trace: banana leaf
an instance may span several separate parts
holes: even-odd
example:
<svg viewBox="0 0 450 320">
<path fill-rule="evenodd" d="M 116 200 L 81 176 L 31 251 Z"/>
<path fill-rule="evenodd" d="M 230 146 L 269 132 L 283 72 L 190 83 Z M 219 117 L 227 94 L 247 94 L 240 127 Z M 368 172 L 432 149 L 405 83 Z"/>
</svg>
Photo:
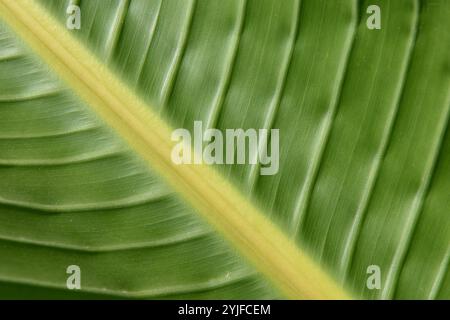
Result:
<svg viewBox="0 0 450 320">
<path fill-rule="evenodd" d="M 448 126 L 450 103 L 450 1 L 444 0 L 109 0 L 0 0 L 0 298 L 29 298 L 264 299 L 287 298 L 450 299 L 450 130 Z M 261 163 L 214 165 L 211 170 L 163 165 L 156 160 L 164 148 L 142 146 L 160 133 L 163 146 L 170 139 L 160 127 L 193 129 L 194 121 L 201 121 L 206 128 L 279 129 L 279 171 L 273 175 L 260 175 Z M 68 267 L 74 265 L 81 269 L 81 288 L 73 290 L 67 287 Z M 134 127 L 113 113 L 114 101 L 123 102 L 118 111 L 143 116 Z M 80 29 L 67 29 L 68 7 L 80 7 Z M 368 28 L 371 4 L 380 7 L 381 28 Z M 369 284 L 374 265 L 380 272 L 380 287 L 373 288 Z"/>
</svg>

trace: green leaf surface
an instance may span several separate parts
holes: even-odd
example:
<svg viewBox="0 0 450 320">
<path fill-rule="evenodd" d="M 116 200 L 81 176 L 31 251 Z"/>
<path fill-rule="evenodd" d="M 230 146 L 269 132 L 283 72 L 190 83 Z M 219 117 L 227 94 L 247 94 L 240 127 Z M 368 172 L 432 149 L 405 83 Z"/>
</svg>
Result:
<svg viewBox="0 0 450 320">
<path fill-rule="evenodd" d="M 82 27 L 71 32 L 143 99 L 156 108 L 172 126 L 191 129 L 195 120 L 203 121 L 205 128 L 280 128 L 280 171 L 274 176 L 259 176 L 259 165 L 225 165 L 216 167 L 247 197 L 256 203 L 299 247 L 308 251 L 324 268 L 357 298 L 392 299 L 450 299 L 450 191 L 450 130 L 448 124 L 450 105 L 450 2 L 443 0 L 281 0 L 83 0 L 77 1 L 39 0 L 62 24 L 54 28 L 64 28 L 69 2 L 81 6 Z M 151 169 L 44 63 L 4 24 L 0 24 L 0 297 L 56 298 L 251 298 L 258 299 L 283 297 L 267 278 L 256 271 L 246 258 L 209 225 Z M 74 264 L 82 268 L 82 291 L 65 290 L 67 266 Z M 382 27 L 379 31 L 366 28 L 367 6 L 374 4 L 381 8 Z M 380 266 L 382 289 L 370 291 L 366 285 L 368 265 Z"/>
</svg>

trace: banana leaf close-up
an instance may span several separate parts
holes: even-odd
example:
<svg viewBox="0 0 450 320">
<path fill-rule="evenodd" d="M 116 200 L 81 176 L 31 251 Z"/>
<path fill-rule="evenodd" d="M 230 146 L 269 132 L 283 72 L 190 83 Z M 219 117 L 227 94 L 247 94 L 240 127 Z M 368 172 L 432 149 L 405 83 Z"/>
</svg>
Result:
<svg viewBox="0 0 450 320">
<path fill-rule="evenodd" d="M 450 299 L 450 0 L 0 0 L 0 299 Z M 191 163 L 174 161 L 174 155 L 189 159 Z M 181 144 L 178 133 L 191 135 Z M 230 131 L 245 133 L 235 135 L 230 145 Z M 208 160 L 201 157 L 215 146 Z"/>
</svg>

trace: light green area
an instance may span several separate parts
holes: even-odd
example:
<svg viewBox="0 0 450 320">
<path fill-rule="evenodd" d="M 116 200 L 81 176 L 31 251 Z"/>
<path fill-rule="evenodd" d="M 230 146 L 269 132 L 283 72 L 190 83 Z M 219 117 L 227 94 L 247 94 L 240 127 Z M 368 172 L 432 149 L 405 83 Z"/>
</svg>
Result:
<svg viewBox="0 0 450 320">
<path fill-rule="evenodd" d="M 191 128 L 196 119 L 213 128 L 280 128 L 280 172 L 274 176 L 258 176 L 258 166 L 240 165 L 218 167 L 289 234 L 360 298 L 450 298 L 450 275 L 448 269 L 450 250 L 450 149 L 448 127 L 450 96 L 450 3 L 445 0 L 376 0 L 370 1 L 334 0 L 226 0 L 81 0 L 82 28 L 71 31 L 143 98 L 157 107 L 164 118 L 177 127 Z M 0 297 L 97 297 L 50 288 L 65 288 L 65 268 L 72 263 L 81 266 L 83 292 L 123 297 L 228 298 L 273 298 L 278 294 L 190 209 L 150 171 L 62 84 L 2 26 L 0 36 Z M 366 26 L 368 4 L 381 6 L 382 30 L 369 30 Z M 367 290 L 367 266 L 379 265 L 382 277 L 382 290 Z M 40 0 L 65 24 L 67 1 Z"/>
</svg>

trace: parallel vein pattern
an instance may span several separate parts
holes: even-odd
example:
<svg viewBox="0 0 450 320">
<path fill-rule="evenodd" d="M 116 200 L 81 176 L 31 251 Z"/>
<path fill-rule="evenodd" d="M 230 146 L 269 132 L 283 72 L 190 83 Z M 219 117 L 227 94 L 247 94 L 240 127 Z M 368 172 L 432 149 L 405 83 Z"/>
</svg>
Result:
<svg viewBox="0 0 450 320">
<path fill-rule="evenodd" d="M 280 171 L 275 176 L 258 176 L 258 166 L 242 165 L 217 167 L 251 198 L 301 246 L 308 249 L 329 271 L 359 296 L 370 298 L 450 298 L 449 154 L 450 62 L 450 3 L 445 0 L 294 0 L 284 1 L 262 0 L 81 0 L 82 28 L 73 32 L 147 101 L 152 102 L 174 126 L 191 129 L 194 121 L 201 120 L 207 128 L 280 128 Z M 90 268 L 106 264 L 116 254 L 125 266 L 102 270 L 113 275 L 103 278 L 99 271 L 89 276 L 86 292 L 149 297 L 196 292 L 195 297 L 272 297 L 275 293 L 198 219 L 156 175 L 143 169 L 138 160 L 40 65 L 12 39 L 11 33 L 2 27 L 0 57 L 0 125 L 0 248 L 11 261 L 0 265 L 0 278 L 10 293 L 16 289 L 6 281 L 60 288 L 66 274 L 57 271 L 74 257 Z M 32 272 L 15 267 L 26 254 L 38 259 L 39 253 L 56 257 L 43 266 L 59 276 L 50 279 L 42 270 L 37 280 Z M 382 30 L 368 30 L 366 7 L 374 4 L 382 8 Z M 367 266 L 379 265 L 382 273 L 382 290 L 369 290 L 366 285 Z M 64 25 L 69 1 L 40 0 Z M 157 272 L 169 266 L 173 272 Z M 20 249 L 24 256 L 14 255 Z"/>
<path fill-rule="evenodd" d="M 104 295 L 129 298 L 180 297 L 185 294 L 200 298 L 205 296 L 231 297 L 240 294 L 257 298 L 272 298 L 275 293 L 220 239 L 148 169 L 70 92 L 55 79 L 48 70 L 18 44 L 11 32 L 1 25 L 0 32 L 0 51 L 20 53 L 0 62 L 2 94 L 11 98 L 0 102 L 0 247 L 1 254 L 0 271 L 0 296 L 24 289 L 20 284 L 34 286 L 42 289 L 27 289 L 25 297 L 40 293 L 47 297 L 57 296 L 65 286 L 67 265 L 77 264 L 83 269 L 83 291 L 97 297 Z M 33 92 L 33 97 L 18 99 L 28 92 Z M 45 93 L 48 87 L 55 88 L 51 95 Z M 52 257 L 42 261 L 41 256 Z M 77 293 L 68 295 L 77 298 Z M 162 277 L 161 270 L 167 275 Z"/>
</svg>

